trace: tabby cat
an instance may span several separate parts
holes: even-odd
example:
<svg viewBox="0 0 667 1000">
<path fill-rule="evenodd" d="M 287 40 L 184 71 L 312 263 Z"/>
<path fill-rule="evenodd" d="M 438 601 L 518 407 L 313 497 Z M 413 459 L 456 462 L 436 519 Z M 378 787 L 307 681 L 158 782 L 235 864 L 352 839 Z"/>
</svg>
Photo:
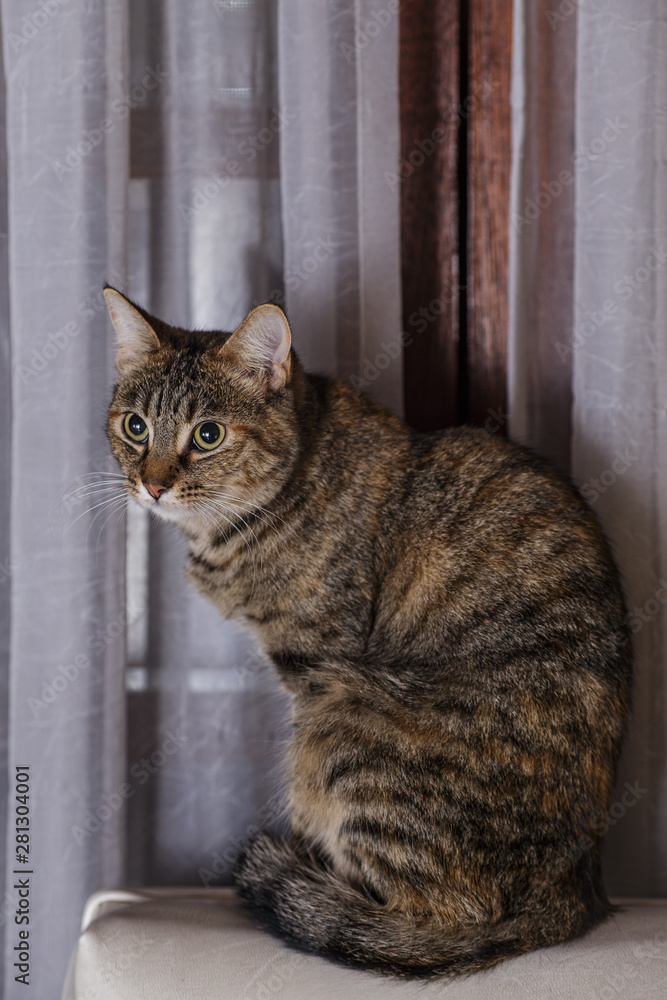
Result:
<svg viewBox="0 0 667 1000">
<path fill-rule="evenodd" d="M 188 577 L 223 613 L 251 625 L 292 699 L 293 731 L 290 752 L 290 837 L 262 832 L 237 861 L 237 892 L 262 924 L 303 950 L 393 976 L 425 978 L 482 970 L 508 957 L 576 937 L 603 920 L 611 910 L 601 878 L 600 847 L 630 701 L 631 658 L 626 614 L 615 567 L 596 519 L 573 488 L 544 461 L 524 448 L 468 427 L 417 435 L 385 409 L 341 382 L 305 373 L 293 349 L 288 321 L 277 305 L 259 305 L 232 334 L 173 329 L 108 287 L 105 294 L 120 346 L 107 433 L 133 499 L 180 527 L 189 542 Z"/>
</svg>

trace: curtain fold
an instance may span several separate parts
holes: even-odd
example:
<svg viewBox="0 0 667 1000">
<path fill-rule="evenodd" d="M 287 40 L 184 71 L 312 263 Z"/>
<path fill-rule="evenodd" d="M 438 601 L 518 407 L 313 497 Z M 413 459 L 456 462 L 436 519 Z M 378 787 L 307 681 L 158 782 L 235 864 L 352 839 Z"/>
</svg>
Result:
<svg viewBox="0 0 667 1000">
<path fill-rule="evenodd" d="M 116 353 L 100 290 L 107 280 L 171 323 L 232 329 L 252 306 L 269 298 L 286 306 L 298 350 L 309 369 L 343 376 L 397 412 L 402 410 L 399 206 L 398 3 L 366 0 L 219 0 L 203 3 L 50 0 L 28 12 L 14 0 L 0 0 L 3 69 L 0 95 L 0 450 L 11 473 L 0 481 L 0 751 L 9 794 L 0 823 L 4 998 L 26 995 L 15 977 L 15 869 L 29 868 L 16 854 L 16 766 L 30 768 L 31 985 L 36 997 L 57 1000 L 86 895 L 97 888 L 140 883 L 218 885 L 228 881 L 237 849 L 254 826 L 282 823 L 281 770 L 287 703 L 257 646 L 184 583 L 185 546 L 176 531 L 131 515 L 129 597 L 125 593 L 126 526 L 124 504 L 103 430 Z M 667 893 L 667 781 L 664 774 L 667 553 L 665 516 L 667 360 L 665 346 L 667 26 L 660 0 L 596 0 L 566 5 L 515 0 L 509 410 L 512 435 L 549 455 L 578 482 L 609 535 L 625 581 L 636 648 L 635 709 L 609 825 L 605 860 L 610 891 L 635 895 Z"/>
<path fill-rule="evenodd" d="M 546 454 L 563 472 L 569 472 L 571 443 L 572 363 L 570 346 L 573 308 L 574 200 L 579 161 L 575 154 L 574 119 L 574 92 L 576 75 L 576 14 L 554 17 L 552 0 L 515 0 L 513 17 L 512 128 L 512 160 L 510 232 L 508 397 L 512 437 Z"/>
<path fill-rule="evenodd" d="M 553 458 L 572 478 L 599 517 L 613 548 L 626 590 L 635 655 L 634 709 L 610 815 L 604 823 L 606 880 L 611 893 L 634 896 L 667 894 L 667 807 L 665 693 L 667 675 L 665 474 L 666 470 L 667 349 L 665 341 L 667 190 L 665 127 L 667 103 L 667 18 L 660 0 L 641 0 L 630 7 L 621 0 L 587 0 L 586 4 L 556 6 L 516 0 L 513 91 L 514 141 L 513 158 L 510 414 L 512 435 Z M 541 67 L 554 64 L 558 54 L 559 73 L 546 78 Z M 544 304 L 551 301 L 555 308 L 545 315 Z"/>
<path fill-rule="evenodd" d="M 282 283 L 280 203 L 277 165 L 281 128 L 274 83 L 275 65 L 272 6 L 269 2 L 180 5 L 173 0 L 157 6 L 149 0 L 132 8 L 132 78 L 138 82 L 147 67 L 159 67 L 161 84 L 134 114 L 133 181 L 142 217 L 143 264 L 128 283 L 133 296 L 158 316 L 178 325 L 232 330 L 256 302 L 267 300 Z M 129 699 L 129 779 L 135 789 L 130 806 L 128 880 L 133 884 L 219 884 L 231 881 L 231 860 L 237 845 L 280 785 L 275 773 L 285 706 L 273 677 L 252 639 L 220 614 L 185 581 L 186 546 L 178 530 L 153 520 L 148 527 L 148 639 Z"/>
<path fill-rule="evenodd" d="M 21 927 L 13 921 L 20 894 L 29 900 L 30 990 L 44 999 L 58 997 L 71 945 L 76 936 L 84 899 L 98 886 L 122 881 L 124 866 L 124 665 L 123 524 L 121 504 L 105 525 L 110 508 L 87 509 L 113 494 L 105 487 L 90 488 L 87 503 L 68 491 L 87 482 L 90 471 L 108 472 L 105 414 L 114 361 L 100 289 L 108 278 L 124 273 L 128 144 L 126 93 L 127 10 L 124 0 L 93 6 L 76 0 L 29 18 L 21 5 L 3 0 L 1 7 L 5 79 L 8 195 L 8 261 L 5 274 L 9 295 L 12 418 L 9 575 L 2 585 L 9 591 L 8 738 L 6 765 L 9 787 L 2 915 L 4 998 L 26 996 L 15 949 Z M 24 816 L 26 801 L 30 810 L 29 855 L 23 854 L 25 840 L 17 837 L 17 810 Z M 16 802 L 16 767 L 29 769 L 29 797 Z M 29 881 L 30 897 L 16 887 L 23 871 Z"/>
<path fill-rule="evenodd" d="M 667 895 L 667 777 L 664 771 L 667 730 L 665 695 L 667 676 L 667 573 L 666 475 L 667 467 L 667 143 L 667 12 L 660 0 L 638 0 L 630 12 L 622 0 L 592 0 L 578 12 L 577 54 L 576 143 L 588 163 L 578 176 L 575 210 L 575 279 L 573 357 L 572 474 L 602 520 L 619 562 L 627 595 L 635 655 L 634 713 L 619 779 L 619 797 L 627 784 L 638 798 L 610 830 L 606 857 L 610 881 L 616 893 L 628 895 Z"/>
<path fill-rule="evenodd" d="M 400 412 L 401 392 L 398 199 L 383 174 L 395 166 L 398 148 L 397 63 L 397 12 L 379 25 L 368 5 L 348 2 L 332 6 L 318 3 L 215 4 L 184 10 L 175 3 L 138 10 L 133 75 L 149 57 L 162 67 L 166 80 L 154 98 L 155 136 L 160 152 L 151 169 L 147 151 L 137 171 L 147 175 L 148 278 L 136 295 L 157 314 L 177 323 L 232 329 L 252 306 L 269 298 L 286 306 L 294 330 L 295 344 L 308 367 L 333 374 L 365 376 L 370 392 Z M 231 881 L 231 863 L 243 839 L 257 826 L 283 823 L 282 768 L 287 702 L 255 642 L 202 598 L 184 580 L 185 545 L 177 532 L 162 524 L 150 524 L 149 627 L 144 688 L 130 693 L 130 770 L 176 736 L 178 745 L 130 802 L 131 857 L 129 875 L 131 882 L 223 884 Z"/>
<path fill-rule="evenodd" d="M 280 0 L 278 7 L 278 63 L 280 105 L 286 124 L 280 147 L 286 309 L 294 330 L 296 347 L 309 369 L 346 378 L 398 413 L 402 411 L 402 360 L 398 186 L 395 182 L 399 153 L 398 63 L 398 4 L 390 3 L 380 11 L 368 0 L 330 4 L 323 0 Z"/>
</svg>

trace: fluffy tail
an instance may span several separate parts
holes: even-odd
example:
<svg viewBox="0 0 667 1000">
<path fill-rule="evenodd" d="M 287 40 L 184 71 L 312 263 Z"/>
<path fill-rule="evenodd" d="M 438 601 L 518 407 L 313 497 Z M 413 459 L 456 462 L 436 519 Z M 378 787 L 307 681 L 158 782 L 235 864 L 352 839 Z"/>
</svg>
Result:
<svg viewBox="0 0 667 1000">
<path fill-rule="evenodd" d="M 553 922 L 539 927 L 540 917 L 533 914 L 521 915 L 489 926 L 468 926 L 451 935 L 433 918 L 415 918 L 390 910 L 313 858 L 297 852 L 290 842 L 262 833 L 238 860 L 236 878 L 239 895 L 263 926 L 304 951 L 323 955 L 330 959 L 376 972 L 406 978 L 429 978 L 462 975 L 488 968 L 503 960 L 579 934 L 605 917 L 606 906 L 592 920 L 590 915 L 577 927 L 561 925 L 555 934 Z"/>
</svg>

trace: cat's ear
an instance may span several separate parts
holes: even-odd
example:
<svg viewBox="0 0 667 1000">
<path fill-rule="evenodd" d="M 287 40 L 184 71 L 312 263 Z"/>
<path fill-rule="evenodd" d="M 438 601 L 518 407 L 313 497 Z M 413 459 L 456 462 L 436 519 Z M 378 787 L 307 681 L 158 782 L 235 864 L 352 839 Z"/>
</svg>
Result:
<svg viewBox="0 0 667 1000">
<path fill-rule="evenodd" d="M 146 356 L 160 347 L 160 342 L 154 330 L 139 312 L 121 293 L 110 287 L 105 287 L 104 294 L 111 320 L 120 343 L 117 358 L 117 366 L 119 371 L 142 363 Z"/>
<path fill-rule="evenodd" d="M 286 316 L 280 308 L 273 304 L 264 304 L 253 309 L 229 338 L 223 347 L 223 355 L 242 369 L 248 375 L 263 374 L 268 377 L 268 383 L 271 390 L 276 391 L 284 386 L 290 377 L 291 367 L 291 331 Z"/>
</svg>

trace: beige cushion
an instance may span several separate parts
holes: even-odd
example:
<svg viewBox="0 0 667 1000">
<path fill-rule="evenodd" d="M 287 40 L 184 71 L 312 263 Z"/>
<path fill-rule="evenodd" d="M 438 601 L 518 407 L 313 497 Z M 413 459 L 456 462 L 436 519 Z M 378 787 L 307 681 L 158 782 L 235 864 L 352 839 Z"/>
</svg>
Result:
<svg viewBox="0 0 667 1000">
<path fill-rule="evenodd" d="M 667 1000 L 667 901 L 621 901 L 626 908 L 584 939 L 510 960 L 485 973 L 449 983 L 398 982 L 334 965 L 327 961 L 295 952 L 259 929 L 239 905 L 232 890 L 163 889 L 96 893 L 85 908 L 83 931 L 70 966 L 62 1000 L 268 1000 L 377 1000 L 581 1000 Z"/>
</svg>

